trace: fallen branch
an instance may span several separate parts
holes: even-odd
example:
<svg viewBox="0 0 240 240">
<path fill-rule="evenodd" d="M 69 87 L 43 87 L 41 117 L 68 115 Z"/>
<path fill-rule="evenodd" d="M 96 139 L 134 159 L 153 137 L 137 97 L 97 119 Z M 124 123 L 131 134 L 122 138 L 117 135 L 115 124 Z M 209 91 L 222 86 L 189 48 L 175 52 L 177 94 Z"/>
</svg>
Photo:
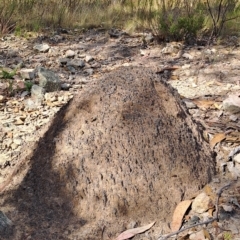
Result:
<svg viewBox="0 0 240 240">
<path fill-rule="evenodd" d="M 161 236 L 157 239 L 160 240 L 165 240 L 184 231 L 192 228 L 195 227 L 202 225 L 208 224 L 214 222 L 214 221 L 218 221 L 219 217 L 218 214 L 219 216 L 219 199 L 224 189 L 229 187 L 232 183 L 233 182 L 231 182 L 226 185 L 225 185 L 217 191 L 216 208 L 216 217 L 215 217 L 211 219 L 200 223 L 194 224 L 185 228 L 179 230 L 171 233 L 167 235 L 163 236 Z"/>
</svg>

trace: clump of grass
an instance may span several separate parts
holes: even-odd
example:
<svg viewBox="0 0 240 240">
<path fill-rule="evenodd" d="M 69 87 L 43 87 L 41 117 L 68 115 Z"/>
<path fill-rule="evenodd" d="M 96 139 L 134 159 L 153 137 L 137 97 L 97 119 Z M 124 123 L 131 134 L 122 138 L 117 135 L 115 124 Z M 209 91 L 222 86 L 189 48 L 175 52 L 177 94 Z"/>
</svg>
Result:
<svg viewBox="0 0 240 240">
<path fill-rule="evenodd" d="M 17 68 L 12 71 L 8 71 L 5 69 L 1 69 L 1 78 L 5 80 L 6 82 L 7 80 L 8 87 L 7 89 L 8 95 L 12 95 L 13 93 L 14 75 L 15 77 L 17 70 Z"/>
</svg>

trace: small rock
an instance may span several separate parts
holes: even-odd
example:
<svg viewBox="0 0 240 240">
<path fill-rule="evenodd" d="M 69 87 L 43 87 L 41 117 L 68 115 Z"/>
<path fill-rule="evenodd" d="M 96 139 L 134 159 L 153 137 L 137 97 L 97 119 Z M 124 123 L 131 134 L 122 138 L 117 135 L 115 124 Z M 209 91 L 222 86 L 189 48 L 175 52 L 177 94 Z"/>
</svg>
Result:
<svg viewBox="0 0 240 240">
<path fill-rule="evenodd" d="M 56 42 L 60 42 L 60 41 L 64 40 L 64 37 L 60 35 L 55 35 L 50 39 Z"/>
<path fill-rule="evenodd" d="M 59 61 L 61 65 L 66 65 L 68 63 L 69 59 L 67 58 L 60 58 Z"/>
<path fill-rule="evenodd" d="M 76 69 L 75 68 L 71 66 L 67 66 L 67 69 L 72 73 L 70 74 L 75 74 L 76 73 Z"/>
<path fill-rule="evenodd" d="M 45 91 L 46 90 L 42 87 L 34 84 L 31 89 L 31 96 L 33 100 L 37 100 L 42 101 L 44 97 Z"/>
<path fill-rule="evenodd" d="M 85 60 L 87 63 L 88 63 L 94 60 L 94 58 L 90 55 L 86 55 Z"/>
<path fill-rule="evenodd" d="M 63 83 L 62 85 L 61 83 L 61 89 L 64 90 L 70 90 L 68 89 L 72 86 L 71 85 L 67 83 Z"/>
<path fill-rule="evenodd" d="M 25 123 L 20 119 L 15 119 L 17 120 L 13 123 L 16 125 L 23 125 Z"/>
<path fill-rule="evenodd" d="M 78 67 L 82 68 L 83 66 L 84 68 L 85 64 L 83 60 L 79 59 L 75 59 L 70 61 L 67 63 L 67 66 Z"/>
<path fill-rule="evenodd" d="M 33 49 L 38 50 L 36 51 L 43 52 L 44 53 L 49 51 L 50 47 L 48 44 L 38 44 L 34 46 Z"/>
<path fill-rule="evenodd" d="M 33 69 L 21 69 L 20 72 L 20 74 L 23 79 L 28 79 L 29 80 L 33 79 L 35 74 L 35 70 Z"/>
<path fill-rule="evenodd" d="M 15 150 L 20 146 L 18 144 L 14 143 L 11 144 L 11 149 L 14 150 Z"/>
<path fill-rule="evenodd" d="M 207 196 L 207 194 L 203 192 L 204 193 L 200 193 L 194 200 L 192 204 L 192 210 L 197 213 L 202 213 L 208 210 L 212 205 L 212 204 L 211 200 L 209 196 Z"/>
<path fill-rule="evenodd" d="M 85 69 L 84 72 L 85 73 L 89 75 L 92 75 L 93 73 L 93 69 L 91 68 L 87 69 Z"/>
<path fill-rule="evenodd" d="M 238 116 L 234 115 L 230 115 L 229 118 L 231 121 L 236 122 L 238 120 Z"/>
<path fill-rule="evenodd" d="M 187 59 L 192 60 L 194 58 L 191 54 L 187 53 L 185 53 L 181 56 Z"/>
<path fill-rule="evenodd" d="M 18 51 L 14 50 L 10 49 L 12 50 L 8 50 L 8 57 L 9 57 L 13 58 L 18 56 Z"/>
<path fill-rule="evenodd" d="M 101 66 L 101 64 L 96 62 L 90 65 L 92 66 L 90 67 L 95 68 L 100 68 Z"/>
<path fill-rule="evenodd" d="M 30 94 L 29 91 L 23 91 L 21 94 L 21 98 L 23 98 L 29 95 Z"/>
<path fill-rule="evenodd" d="M 233 210 L 233 206 L 223 204 L 222 206 L 224 210 L 224 211 L 228 212 L 232 212 Z"/>
<path fill-rule="evenodd" d="M 66 57 L 69 58 L 73 58 L 75 56 L 75 52 L 72 50 L 67 50 L 65 54 Z"/>
<path fill-rule="evenodd" d="M 240 112 L 240 99 L 239 95 L 230 95 L 228 98 L 223 101 L 223 108 L 224 110 L 229 112 L 233 114 L 238 113 Z"/>
<path fill-rule="evenodd" d="M 219 213 L 219 218 L 221 221 L 225 220 L 229 220 L 232 215 L 232 213 L 224 210 L 221 206 L 220 208 Z"/>
<path fill-rule="evenodd" d="M 45 69 L 41 67 L 38 72 L 39 80 L 39 86 L 45 88 L 46 91 L 48 92 L 57 91 L 61 89 L 61 84 L 58 76 L 53 72 L 47 69 Z"/>
<path fill-rule="evenodd" d="M 150 33 L 146 35 L 144 39 L 145 39 L 146 43 L 148 43 L 148 44 L 153 42 L 154 41 L 154 37 L 152 33 Z"/>
<path fill-rule="evenodd" d="M 240 164 L 240 153 L 233 156 L 233 161 L 234 161 Z"/>
<path fill-rule="evenodd" d="M 187 99 L 184 100 L 184 101 L 188 109 L 193 109 L 197 108 L 196 104 L 191 101 Z"/>
<path fill-rule="evenodd" d="M 12 221 L 8 218 L 7 217 L 1 210 L 0 212 L 0 232 L 1 234 L 6 233 L 9 231 L 12 225 Z"/>
<path fill-rule="evenodd" d="M 9 159 L 7 155 L 5 154 L 0 154 L 0 166 L 3 166 L 8 159 Z"/>
<path fill-rule="evenodd" d="M 4 102 L 6 99 L 6 97 L 2 95 L 0 95 L 0 103 Z"/>
</svg>

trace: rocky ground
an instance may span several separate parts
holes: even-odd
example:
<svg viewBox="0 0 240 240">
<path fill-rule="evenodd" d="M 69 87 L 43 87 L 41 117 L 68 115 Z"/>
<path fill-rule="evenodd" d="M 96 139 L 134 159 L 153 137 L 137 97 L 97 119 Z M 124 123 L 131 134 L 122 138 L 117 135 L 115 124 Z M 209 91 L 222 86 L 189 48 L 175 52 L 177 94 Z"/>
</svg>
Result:
<svg viewBox="0 0 240 240">
<path fill-rule="evenodd" d="M 15 79 L 2 79 L 0 83 L 0 167 L 0 191 L 4 191 L 19 168 L 19 156 L 29 143 L 37 142 L 47 124 L 60 109 L 64 105 L 87 85 L 91 85 L 93 81 L 121 66 L 136 66 L 151 69 L 162 77 L 178 91 L 195 121 L 200 122 L 205 128 L 204 137 L 216 155 L 218 175 L 214 178 L 212 182 L 193 197 L 191 207 L 186 210 L 180 220 L 183 221 L 183 228 L 215 218 L 217 212 L 218 218 L 208 224 L 193 227 L 180 233 L 177 239 L 210 239 L 209 235 L 214 239 L 240 239 L 240 205 L 240 184 L 238 180 L 240 173 L 240 159 L 238 146 L 240 141 L 239 123 L 240 103 L 239 97 L 240 81 L 240 50 L 238 40 L 234 38 L 229 38 L 224 42 L 208 47 L 203 45 L 187 46 L 175 42 L 164 45 L 157 44 L 151 34 L 139 34 L 129 35 L 120 31 L 109 31 L 93 30 L 83 33 L 75 31 L 69 32 L 62 30 L 58 32 L 43 34 L 35 36 L 30 34 L 28 39 L 9 35 L 2 39 L 0 45 L 0 64 L 3 70 L 2 77 L 7 78 L 13 77 Z M 154 239 L 164 233 L 154 233 L 154 229 L 141 235 L 143 239 Z M 225 185 L 227 187 L 218 193 Z M 16 74 L 12 74 L 16 69 Z"/>
</svg>

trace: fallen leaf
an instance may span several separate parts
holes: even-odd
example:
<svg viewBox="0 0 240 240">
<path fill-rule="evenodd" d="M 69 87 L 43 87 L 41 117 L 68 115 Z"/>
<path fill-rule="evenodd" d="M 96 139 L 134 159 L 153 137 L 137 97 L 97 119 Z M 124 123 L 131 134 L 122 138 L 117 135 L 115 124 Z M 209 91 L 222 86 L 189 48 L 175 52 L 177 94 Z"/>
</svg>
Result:
<svg viewBox="0 0 240 240">
<path fill-rule="evenodd" d="M 136 235 L 137 234 L 144 232 L 152 227 L 155 223 L 156 222 L 152 222 L 152 223 L 145 226 L 131 229 L 125 231 L 118 236 L 115 240 L 123 240 L 128 239 Z"/>
<path fill-rule="evenodd" d="M 209 216 L 213 217 L 213 213 L 215 209 L 216 208 L 212 208 L 208 209 L 208 212 Z"/>
<path fill-rule="evenodd" d="M 201 109 L 205 109 L 204 110 L 209 108 L 213 106 L 215 102 L 211 100 L 199 100 L 197 99 L 192 101 Z"/>
<path fill-rule="evenodd" d="M 173 215 L 173 219 L 171 223 L 171 229 L 174 233 L 174 231 L 178 231 L 180 228 L 181 227 L 183 218 L 187 210 L 191 204 L 193 202 L 190 200 L 187 200 L 180 202 L 177 206 L 175 210 Z"/>
<path fill-rule="evenodd" d="M 211 240 L 211 237 L 209 233 L 206 229 L 203 229 L 203 232 L 206 239 Z"/>
<path fill-rule="evenodd" d="M 214 136 L 210 141 L 210 147 L 213 149 L 217 143 L 218 143 L 224 140 L 226 137 L 224 133 L 218 133 L 214 135 Z"/>
</svg>

